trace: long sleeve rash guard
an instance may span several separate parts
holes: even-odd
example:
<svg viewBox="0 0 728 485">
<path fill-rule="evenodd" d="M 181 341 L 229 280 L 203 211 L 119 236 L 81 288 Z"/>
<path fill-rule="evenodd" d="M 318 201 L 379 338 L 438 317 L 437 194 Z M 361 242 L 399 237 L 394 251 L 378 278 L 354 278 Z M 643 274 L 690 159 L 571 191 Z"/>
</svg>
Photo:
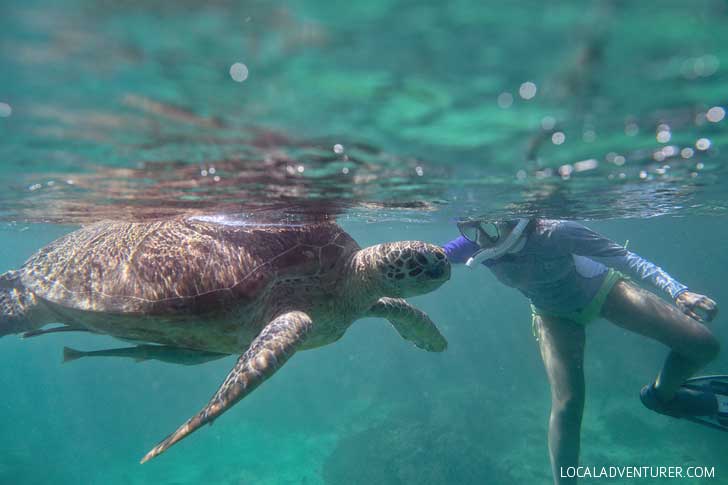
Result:
<svg viewBox="0 0 728 485">
<path fill-rule="evenodd" d="M 617 270 L 635 280 L 662 292 L 673 299 L 688 289 L 659 267 L 584 226 L 575 222 L 537 219 L 531 222 L 532 228 L 527 232 L 526 243 L 520 251 L 484 263 L 494 274 L 499 281 L 522 292 L 536 307 L 545 311 L 564 312 L 579 311 L 590 302 L 601 286 L 609 268 Z M 450 260 L 455 263 L 463 263 L 479 249 L 478 245 L 469 241 L 461 236 L 447 243 L 444 248 Z"/>
</svg>

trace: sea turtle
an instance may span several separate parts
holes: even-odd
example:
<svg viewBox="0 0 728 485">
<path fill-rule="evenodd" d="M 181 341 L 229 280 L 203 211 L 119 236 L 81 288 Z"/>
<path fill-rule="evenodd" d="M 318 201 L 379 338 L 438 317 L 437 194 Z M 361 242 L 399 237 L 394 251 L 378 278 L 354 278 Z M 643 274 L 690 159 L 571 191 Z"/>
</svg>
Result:
<svg viewBox="0 0 728 485">
<path fill-rule="evenodd" d="M 164 353 L 169 358 L 178 348 L 218 354 L 243 354 L 207 405 L 142 458 L 143 464 L 203 425 L 215 419 L 269 377 L 298 350 L 318 347 L 339 340 L 353 321 L 365 317 L 387 318 L 403 338 L 428 351 L 444 351 L 446 341 L 425 313 L 409 305 L 403 298 L 433 291 L 450 278 L 450 265 L 442 248 L 419 241 L 390 242 L 361 249 L 341 227 L 328 221 L 308 224 L 258 224 L 223 216 L 200 216 L 148 222 L 97 222 L 64 236 L 38 251 L 18 270 L 0 275 L 0 335 L 25 332 L 36 336 L 47 323 L 62 322 L 70 330 L 84 330 L 138 342 L 158 344 L 173 351 Z"/>
</svg>

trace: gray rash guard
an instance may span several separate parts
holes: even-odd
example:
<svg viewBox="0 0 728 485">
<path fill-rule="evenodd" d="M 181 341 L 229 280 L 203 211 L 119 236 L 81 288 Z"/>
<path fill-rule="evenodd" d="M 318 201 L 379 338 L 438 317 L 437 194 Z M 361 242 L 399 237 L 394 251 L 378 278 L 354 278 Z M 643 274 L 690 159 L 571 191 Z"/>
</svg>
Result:
<svg viewBox="0 0 728 485">
<path fill-rule="evenodd" d="M 657 266 L 608 239 L 580 224 L 569 221 L 533 219 L 526 233 L 526 243 L 520 251 L 484 263 L 503 284 L 520 290 L 538 309 L 562 313 L 582 310 L 593 298 L 603 283 L 609 267 L 618 270 L 636 281 L 645 283 L 662 292 L 673 300 L 687 288 Z M 480 247 L 461 236 L 446 244 L 444 248 L 450 260 L 455 263 L 465 263 Z"/>
</svg>

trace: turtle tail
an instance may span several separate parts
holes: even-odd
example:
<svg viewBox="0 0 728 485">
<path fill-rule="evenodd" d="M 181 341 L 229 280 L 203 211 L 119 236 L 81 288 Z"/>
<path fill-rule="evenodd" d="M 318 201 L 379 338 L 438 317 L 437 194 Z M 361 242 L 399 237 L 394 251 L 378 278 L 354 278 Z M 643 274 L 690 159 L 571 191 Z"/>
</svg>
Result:
<svg viewBox="0 0 728 485">
<path fill-rule="evenodd" d="M 0 275 L 0 337 L 10 334 L 15 334 L 30 330 L 34 328 L 29 315 L 29 310 L 36 305 L 36 300 L 33 294 L 28 291 L 22 284 L 17 271 L 11 271 Z"/>
</svg>

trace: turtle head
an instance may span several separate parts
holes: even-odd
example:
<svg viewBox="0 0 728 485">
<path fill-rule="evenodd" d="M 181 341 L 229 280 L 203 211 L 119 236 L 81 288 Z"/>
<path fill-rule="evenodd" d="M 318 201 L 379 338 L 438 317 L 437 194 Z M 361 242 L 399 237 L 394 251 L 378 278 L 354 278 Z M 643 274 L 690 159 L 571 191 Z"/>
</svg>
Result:
<svg viewBox="0 0 728 485">
<path fill-rule="evenodd" d="M 366 279 L 380 289 L 382 296 L 397 297 L 408 297 L 424 294 L 435 290 L 450 278 L 450 264 L 443 249 L 438 246 L 419 241 L 398 241 L 369 247 L 360 251 L 361 257 L 357 258 L 361 272 L 366 275 Z"/>
</svg>

